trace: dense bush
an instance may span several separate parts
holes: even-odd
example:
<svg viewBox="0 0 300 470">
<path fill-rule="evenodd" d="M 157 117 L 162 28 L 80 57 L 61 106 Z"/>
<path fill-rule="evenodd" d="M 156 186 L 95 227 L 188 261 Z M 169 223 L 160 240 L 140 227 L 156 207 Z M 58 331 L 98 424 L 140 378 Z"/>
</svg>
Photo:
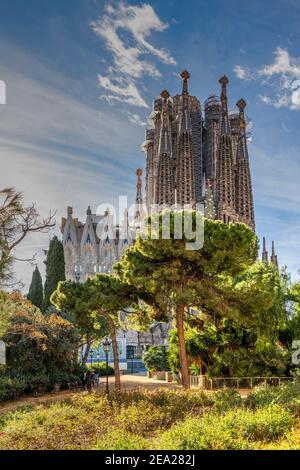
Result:
<svg viewBox="0 0 300 470">
<path fill-rule="evenodd" d="M 76 381 L 81 373 L 76 362 L 79 337 L 75 327 L 67 320 L 55 314 L 43 315 L 39 309 L 35 307 L 19 293 L 10 293 L 0 292 L 0 334 L 6 345 L 6 351 L 7 367 L 0 370 L 0 401 L 15 398 L 25 393 L 42 393 L 53 389 L 54 385 L 58 383 L 63 387 L 67 387 L 68 383 Z"/>
<path fill-rule="evenodd" d="M 94 448 L 96 450 L 145 450 L 150 449 L 149 441 L 137 434 L 134 434 L 127 431 L 113 430 L 105 435 L 101 440 L 99 440 Z"/>
<path fill-rule="evenodd" d="M 188 392 L 160 389 L 152 391 L 135 391 L 116 395 L 112 394 L 108 397 L 94 393 L 76 394 L 63 403 L 54 403 L 47 406 L 37 406 L 32 409 L 23 410 L 8 414 L 2 425 L 3 432 L 0 436 L 0 449 L 86 449 L 101 445 L 103 438 L 110 432 L 116 431 L 121 439 L 127 439 L 128 447 L 130 440 L 127 434 L 133 435 L 148 436 L 154 434 L 160 428 L 164 429 L 192 412 L 199 414 L 204 407 L 211 402 L 203 393 L 196 391 Z M 111 441 L 107 441 L 103 446 L 108 446 Z"/>
<path fill-rule="evenodd" d="M 110 449 L 114 450 L 161 449 L 191 450 L 198 449 L 233 449 L 300 448 L 299 436 L 296 432 L 297 420 L 292 410 L 278 404 L 273 404 L 252 409 L 246 408 L 245 404 L 240 404 L 235 394 L 226 390 L 215 394 L 206 394 L 198 390 L 187 391 L 162 389 L 123 392 L 118 395 L 111 393 L 108 397 L 100 393 L 81 393 L 70 396 L 64 402 L 24 407 L 13 413 L 8 413 L 0 417 L 0 449 L 24 450 L 41 449 Z M 226 405 L 226 396 L 229 401 L 231 409 Z"/>
<path fill-rule="evenodd" d="M 239 393 L 234 389 L 224 389 L 215 392 L 212 399 L 213 399 L 214 403 L 214 408 L 219 411 L 226 411 L 232 408 L 237 407 L 242 405 L 243 401 Z"/>
<path fill-rule="evenodd" d="M 294 421 L 292 415 L 286 410 L 278 405 L 274 405 L 256 411 L 246 410 L 241 408 L 230 411 L 222 415 L 211 412 L 205 415 L 202 419 L 196 418 L 189 418 L 183 423 L 179 423 L 174 426 L 163 434 L 158 444 L 159 449 L 182 450 L 214 450 L 223 449 L 227 450 L 250 449 L 256 447 L 252 444 L 257 441 L 269 442 L 277 439 L 282 436 L 292 428 Z"/>
<path fill-rule="evenodd" d="M 47 373 L 40 372 L 35 374 L 25 373 L 18 371 L 14 371 L 7 369 L 0 374 L 0 402 L 8 400 L 12 400 L 26 394 L 42 394 L 53 390 L 56 384 L 59 384 L 60 388 L 64 389 L 69 388 L 70 385 L 78 381 L 82 373 L 80 368 L 76 368 L 71 372 L 58 370 Z"/>
<path fill-rule="evenodd" d="M 167 351 L 165 346 L 151 346 L 143 355 L 142 359 L 146 367 L 150 372 L 163 371 L 167 371 L 169 370 L 168 359 Z"/>
<path fill-rule="evenodd" d="M 278 387 L 273 386 L 263 385 L 256 387 L 253 390 L 248 396 L 245 403 L 247 406 L 254 409 L 277 403 L 290 408 L 293 408 L 300 413 L 300 382 L 296 383 L 291 383 L 283 384 Z"/>
<path fill-rule="evenodd" d="M 98 372 L 101 377 L 106 376 L 106 364 L 105 362 L 101 362 L 99 363 L 94 363 L 91 365 L 90 363 L 86 364 L 85 368 L 91 369 L 96 372 Z M 113 367 L 109 365 L 108 368 L 108 374 L 109 376 L 113 376 L 114 374 L 114 369 Z"/>
<path fill-rule="evenodd" d="M 15 399 L 16 398 L 25 392 L 27 385 L 26 381 L 25 381 L 20 378 L 13 378 L 7 375 L 1 374 L 0 377 L 0 401 Z"/>
</svg>

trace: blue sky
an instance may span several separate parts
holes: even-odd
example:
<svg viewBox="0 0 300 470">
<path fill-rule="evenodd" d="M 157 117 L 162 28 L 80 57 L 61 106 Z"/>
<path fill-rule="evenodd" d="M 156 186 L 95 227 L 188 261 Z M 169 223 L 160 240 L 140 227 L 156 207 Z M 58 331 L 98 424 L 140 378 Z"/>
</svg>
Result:
<svg viewBox="0 0 300 470">
<path fill-rule="evenodd" d="M 234 109 L 236 101 L 242 96 L 247 102 L 247 113 L 252 119 L 250 154 L 258 235 L 267 237 L 268 245 L 275 240 L 280 263 L 287 266 L 294 276 L 300 267 L 300 203 L 299 184 L 300 176 L 299 135 L 300 113 L 300 5 L 297 0 L 253 1 L 249 2 L 213 0 L 165 1 L 128 2 L 93 0 L 26 0 L 2 0 L 0 19 L 0 77 L 7 85 L 7 105 L 0 105 L 0 187 L 12 185 L 24 191 L 26 202 L 36 201 L 43 215 L 50 209 L 57 209 L 57 222 L 65 214 L 67 205 L 72 205 L 76 216 L 82 219 L 89 204 L 95 209 L 100 203 L 115 203 L 118 195 L 127 195 L 132 202 L 135 194 L 135 167 L 144 165 L 145 158 L 140 149 L 152 100 L 165 87 L 174 95 L 180 88 L 179 72 L 185 67 L 191 72 L 190 91 L 199 97 L 202 103 L 210 93 L 219 93 L 218 78 L 225 73 L 230 77 L 229 90 L 230 108 Z M 42 268 L 43 249 L 47 246 L 50 234 L 27 239 L 18 255 L 27 257 L 36 252 Z M 18 275 L 27 283 L 31 276 L 31 267 L 18 263 Z"/>
</svg>

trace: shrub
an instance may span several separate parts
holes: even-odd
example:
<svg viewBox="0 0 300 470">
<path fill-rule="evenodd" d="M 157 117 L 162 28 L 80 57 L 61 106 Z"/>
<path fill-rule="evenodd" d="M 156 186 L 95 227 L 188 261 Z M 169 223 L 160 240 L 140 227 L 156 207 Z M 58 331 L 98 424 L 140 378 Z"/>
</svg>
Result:
<svg viewBox="0 0 300 470">
<path fill-rule="evenodd" d="M 266 385 L 262 385 L 257 387 L 250 393 L 246 399 L 245 404 L 249 407 L 253 409 L 264 407 L 268 405 L 277 403 L 294 410 L 294 411 L 299 413 L 300 409 L 300 383 L 289 383 L 287 384 L 282 384 L 281 386 L 277 387 Z"/>
<path fill-rule="evenodd" d="M 121 431 L 116 429 L 106 434 L 102 439 L 98 441 L 94 449 L 97 450 L 145 450 L 149 449 L 149 441 L 142 437 L 137 434 L 122 430 Z"/>
<path fill-rule="evenodd" d="M 152 372 L 161 371 L 167 371 L 169 370 L 168 359 L 166 348 L 165 346 L 151 346 L 143 355 L 143 361 L 147 369 Z"/>
<path fill-rule="evenodd" d="M 236 390 L 227 388 L 229 389 L 225 389 L 221 390 L 215 392 L 212 398 L 214 402 L 214 408 L 219 411 L 226 411 L 232 408 L 242 406 L 243 402 L 243 401 L 240 395 Z"/>
<path fill-rule="evenodd" d="M 99 362 L 101 363 L 96 363 L 92 365 L 90 363 L 86 364 L 86 366 L 88 369 L 92 369 L 93 371 L 97 371 L 101 377 L 106 376 L 106 363 L 104 362 Z M 109 365 L 108 368 L 108 374 L 109 376 L 113 376 L 114 374 L 114 369 L 113 367 Z"/>
<path fill-rule="evenodd" d="M 27 384 L 25 383 L 27 382 L 20 378 L 13 378 L 7 375 L 1 375 L 0 378 L 0 402 L 2 401 L 14 399 L 21 395 L 21 394 L 25 392 Z"/>
<path fill-rule="evenodd" d="M 196 418 L 189 418 L 183 423 L 177 424 L 163 434 L 158 444 L 159 449 L 180 450 L 217 450 L 221 449 L 225 450 L 250 449 L 255 447 L 254 442 L 260 440 L 264 442 L 270 442 L 279 438 L 292 428 L 293 424 L 293 417 L 288 411 L 278 405 L 273 405 L 260 410 L 254 411 L 240 409 L 232 410 L 221 416 L 212 412 L 205 415 L 202 419 Z"/>
<path fill-rule="evenodd" d="M 30 394 L 41 394 L 53 390 L 55 384 L 59 383 L 62 388 L 68 388 L 69 384 L 77 381 L 80 376 L 79 370 L 73 371 L 73 372 L 61 370 L 54 370 L 47 373 L 42 372 L 33 374 L 10 370 L 6 368 L 5 372 L 0 375 L 0 402 L 15 399 L 23 395 Z"/>
</svg>

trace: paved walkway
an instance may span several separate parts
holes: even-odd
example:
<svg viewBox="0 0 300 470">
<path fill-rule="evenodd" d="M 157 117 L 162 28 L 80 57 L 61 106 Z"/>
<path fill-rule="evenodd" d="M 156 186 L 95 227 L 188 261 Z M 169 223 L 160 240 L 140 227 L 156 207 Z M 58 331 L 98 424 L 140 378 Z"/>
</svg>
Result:
<svg viewBox="0 0 300 470">
<path fill-rule="evenodd" d="M 65 400 L 67 398 L 82 392 L 80 391 L 72 391 L 64 390 L 66 391 L 55 392 L 38 396 L 34 396 L 22 397 L 12 401 L 0 403 L 0 416 L 8 412 L 13 412 L 21 406 L 31 405 L 48 404 Z M 181 389 L 180 385 L 173 383 L 169 383 L 165 381 L 150 379 L 146 376 L 142 375 L 121 375 L 122 390 L 126 391 L 143 388 L 150 389 L 154 389 L 162 387 L 172 389 Z M 101 382 L 98 390 L 101 392 L 105 390 L 105 378 L 101 378 Z M 114 390 L 114 377 L 109 377 L 109 385 L 110 389 Z M 247 396 L 250 390 L 239 390 L 241 396 Z"/>
</svg>

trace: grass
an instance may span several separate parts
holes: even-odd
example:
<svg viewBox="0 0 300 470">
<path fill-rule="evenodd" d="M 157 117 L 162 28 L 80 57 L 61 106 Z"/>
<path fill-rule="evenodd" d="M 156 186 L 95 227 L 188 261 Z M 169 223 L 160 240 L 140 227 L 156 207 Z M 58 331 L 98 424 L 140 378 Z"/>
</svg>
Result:
<svg viewBox="0 0 300 470">
<path fill-rule="evenodd" d="M 198 390 L 187 391 L 162 389 L 134 391 L 108 397 L 94 393 L 82 393 L 71 397 L 63 402 L 44 405 L 24 407 L 12 413 L 7 413 L 0 418 L 0 449 L 26 450 L 81 449 L 103 449 L 120 450 L 153 449 L 176 449 L 180 450 L 211 449 L 300 449 L 299 418 L 300 391 L 299 386 L 287 385 L 277 388 L 267 387 L 255 389 L 244 401 L 233 390 L 225 390 L 208 395 Z"/>
</svg>

